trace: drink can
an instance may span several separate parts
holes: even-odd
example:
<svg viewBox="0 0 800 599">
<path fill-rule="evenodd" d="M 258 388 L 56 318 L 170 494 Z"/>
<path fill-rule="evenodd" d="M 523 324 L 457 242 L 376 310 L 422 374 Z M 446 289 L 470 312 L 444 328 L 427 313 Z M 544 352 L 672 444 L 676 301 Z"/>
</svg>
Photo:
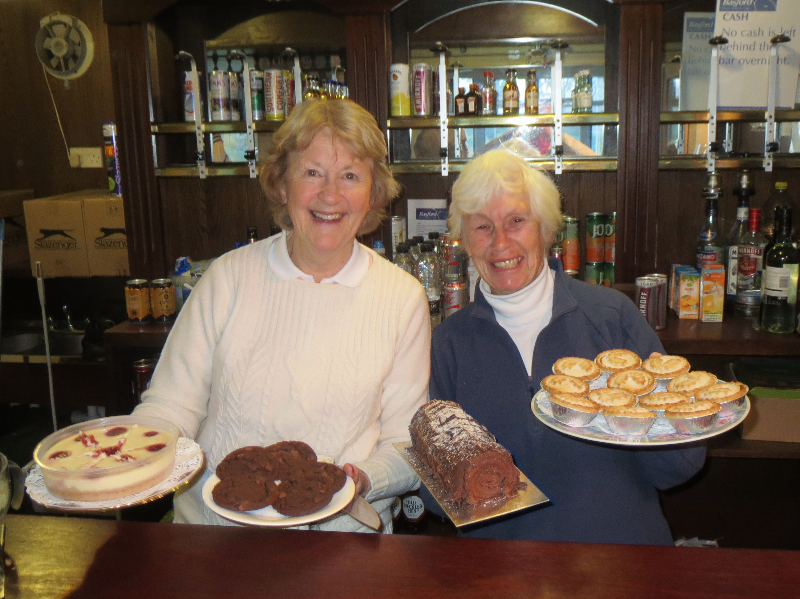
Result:
<svg viewBox="0 0 800 599">
<path fill-rule="evenodd" d="M 442 260 L 443 270 L 443 277 L 445 281 L 461 281 L 464 277 L 464 258 L 460 240 L 448 240 L 443 246 L 443 256 Z"/>
<path fill-rule="evenodd" d="M 161 322 L 170 322 L 175 319 L 177 312 L 177 307 L 175 293 L 175 287 L 169 278 L 151 280 L 150 296 L 152 313 L 154 320 Z"/>
<path fill-rule="evenodd" d="M 241 88 L 243 87 L 241 74 L 237 72 L 229 72 L 230 105 L 231 109 L 231 121 L 240 121 L 242 116 L 242 97 Z"/>
<path fill-rule="evenodd" d="M 563 255 L 564 253 L 563 246 L 559 245 L 552 245 L 549 250 L 549 257 L 556 258 L 561 261 L 563 266 Z"/>
<path fill-rule="evenodd" d="M 578 278 L 578 270 L 564 270 L 565 274 L 570 277 L 574 279 Z"/>
<path fill-rule="evenodd" d="M 432 83 L 432 70 L 430 65 L 426 63 L 418 63 L 413 65 L 412 70 L 412 78 L 414 110 L 414 114 L 418 116 L 431 116 L 433 112 L 432 106 L 433 102 Z"/>
<path fill-rule="evenodd" d="M 252 116 L 254 121 L 261 121 L 265 119 L 264 76 L 264 72 L 257 70 L 249 70 L 250 80 L 250 87 Z M 281 104 L 281 112 L 283 107 Z"/>
<path fill-rule="evenodd" d="M 141 402 L 142 393 L 148 389 L 150 385 L 150 381 L 152 377 L 156 363 L 155 359 L 139 359 L 134 361 L 132 366 L 133 374 L 133 390 L 139 402 Z"/>
<path fill-rule="evenodd" d="M 286 101 L 284 97 L 285 92 L 284 77 L 284 72 L 278 69 L 268 69 L 264 71 L 264 104 L 265 116 L 267 120 L 283 120 L 285 117 L 285 111 Z"/>
<path fill-rule="evenodd" d="M 659 280 L 654 277 L 645 276 L 635 278 L 636 292 L 636 300 L 637 306 L 642 314 L 653 329 L 658 331 L 658 292 Z"/>
<path fill-rule="evenodd" d="M 229 76 L 228 72 L 215 70 L 211 72 L 209 79 L 209 91 L 210 115 L 211 121 L 231 121 L 230 98 L 230 89 Z"/>
<path fill-rule="evenodd" d="M 295 104 L 295 87 L 297 83 L 295 80 L 293 69 L 284 69 L 282 73 L 283 81 L 283 99 L 284 115 L 288 117 Z M 266 74 L 265 76 L 265 87 L 266 85 Z"/>
<path fill-rule="evenodd" d="M 406 225 L 406 218 L 402 216 L 391 216 L 391 223 L 392 245 L 392 254 L 394 257 L 398 243 L 402 242 L 407 240 Z"/>
<path fill-rule="evenodd" d="M 585 264 L 584 277 L 584 281 L 592 284 L 601 285 L 603 284 L 604 270 L 604 262 L 593 262 L 587 261 Z"/>
<path fill-rule="evenodd" d="M 616 212 L 612 212 L 604 214 L 605 242 L 605 247 L 604 251 L 605 257 L 605 261 L 609 263 L 615 263 L 615 244 L 616 222 Z"/>
<path fill-rule="evenodd" d="M 411 107 L 409 73 L 409 64 L 398 63 L 390 65 L 389 73 L 390 87 L 390 116 L 407 116 L 411 115 Z"/>
<path fill-rule="evenodd" d="M 605 250 L 604 246 L 605 236 L 605 217 L 602 213 L 594 212 L 586 215 L 586 262 L 605 262 Z"/>
<path fill-rule="evenodd" d="M 137 324 L 144 324 L 150 319 L 151 315 L 150 291 L 147 279 L 134 279 L 126 281 L 125 287 L 126 309 L 130 323 Z"/>
<path fill-rule="evenodd" d="M 185 121 L 195 121 L 194 102 L 194 92 L 192 78 L 191 79 L 192 71 L 186 71 L 184 74 L 184 117 Z"/>
<path fill-rule="evenodd" d="M 580 262 L 579 242 L 578 229 L 578 219 L 573 217 L 564 216 L 564 235 L 563 240 L 564 256 L 563 260 L 565 270 L 572 271 L 578 271 Z"/>
<path fill-rule="evenodd" d="M 605 262 L 604 265 L 603 276 L 603 280 L 602 285 L 608 287 L 612 286 L 615 281 L 615 263 L 611 262 Z"/>
<path fill-rule="evenodd" d="M 666 328 L 667 304 L 669 287 L 668 282 L 668 277 L 666 274 L 656 273 L 651 273 L 644 276 L 657 280 L 658 284 L 658 300 L 656 318 L 656 330 L 662 330 Z"/>
<path fill-rule="evenodd" d="M 443 295 L 444 301 L 444 316 L 445 318 L 450 316 L 460 309 L 466 306 L 469 302 L 469 284 L 465 281 L 446 281 L 444 285 L 444 291 Z"/>
<path fill-rule="evenodd" d="M 109 191 L 112 195 L 121 196 L 121 177 L 118 160 L 118 150 L 116 134 L 116 127 L 114 123 L 103 123 L 104 149 L 104 153 L 105 165 L 107 174 Z"/>
</svg>

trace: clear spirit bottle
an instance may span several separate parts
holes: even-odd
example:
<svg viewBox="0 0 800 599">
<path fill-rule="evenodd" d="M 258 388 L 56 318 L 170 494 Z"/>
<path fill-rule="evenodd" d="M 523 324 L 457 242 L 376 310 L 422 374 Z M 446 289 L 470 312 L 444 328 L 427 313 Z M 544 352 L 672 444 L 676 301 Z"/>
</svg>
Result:
<svg viewBox="0 0 800 599">
<path fill-rule="evenodd" d="M 738 254 L 738 246 L 748 231 L 748 221 L 750 206 L 750 197 L 755 193 L 749 171 L 744 171 L 739 174 L 738 184 L 732 192 L 738 199 L 736 219 L 726 239 L 727 246 L 726 263 L 727 280 L 726 287 L 726 299 L 732 302 L 736 302 L 738 266 L 737 258 Z"/>
<path fill-rule="evenodd" d="M 764 249 L 767 244 L 767 240 L 760 232 L 760 209 L 754 208 L 749 210 L 749 224 L 748 231 L 738 245 L 738 257 L 737 290 L 735 310 L 737 314 L 749 317 L 756 316 L 760 313 L 761 302 Z"/>
</svg>

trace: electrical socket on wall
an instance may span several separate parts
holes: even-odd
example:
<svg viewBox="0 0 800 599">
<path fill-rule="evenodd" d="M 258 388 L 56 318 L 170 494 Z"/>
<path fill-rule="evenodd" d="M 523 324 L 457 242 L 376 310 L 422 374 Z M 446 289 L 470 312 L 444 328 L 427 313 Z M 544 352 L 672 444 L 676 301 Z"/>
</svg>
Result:
<svg viewBox="0 0 800 599">
<path fill-rule="evenodd" d="M 73 168 L 104 168 L 103 152 L 103 148 L 99 147 L 72 147 L 69 154 L 70 166 Z"/>
</svg>

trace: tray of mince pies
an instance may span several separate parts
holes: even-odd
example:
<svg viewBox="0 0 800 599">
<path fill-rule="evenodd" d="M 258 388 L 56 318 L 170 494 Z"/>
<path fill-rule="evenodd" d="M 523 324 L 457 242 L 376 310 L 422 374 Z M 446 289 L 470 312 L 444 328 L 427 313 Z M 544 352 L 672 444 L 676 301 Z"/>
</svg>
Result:
<svg viewBox="0 0 800 599">
<path fill-rule="evenodd" d="M 634 352 L 623 349 L 612 349 L 599 353 L 594 360 L 577 357 L 566 357 L 554 362 L 552 374 L 541 380 L 541 388 L 532 399 L 532 410 L 536 417 L 547 426 L 570 436 L 606 443 L 621 445 L 637 444 L 660 445 L 687 443 L 711 437 L 732 429 L 744 420 L 750 409 L 747 386 L 739 382 L 719 381 L 715 375 L 704 371 L 692 371 L 689 361 L 680 355 L 659 355 L 643 360 Z"/>
</svg>

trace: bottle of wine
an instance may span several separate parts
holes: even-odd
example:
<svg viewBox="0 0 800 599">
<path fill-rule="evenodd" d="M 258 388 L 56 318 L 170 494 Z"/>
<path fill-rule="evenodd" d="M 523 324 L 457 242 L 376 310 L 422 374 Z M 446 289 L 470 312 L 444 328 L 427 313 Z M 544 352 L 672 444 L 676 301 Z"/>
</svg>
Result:
<svg viewBox="0 0 800 599">
<path fill-rule="evenodd" d="M 738 199 L 736 219 L 727 237 L 726 269 L 728 276 L 726 287 L 726 300 L 735 301 L 737 292 L 738 257 L 738 248 L 739 244 L 748 232 L 748 221 L 750 206 L 750 197 L 755 194 L 750 174 L 747 170 L 740 172 L 737 185 L 732 192 Z"/>
<path fill-rule="evenodd" d="M 791 245 L 792 213 L 791 208 L 784 206 L 777 206 L 775 213 L 775 242 L 766 257 L 761 325 L 762 330 L 774 333 L 793 333 L 797 326 L 797 298 L 798 272 L 800 268 L 800 253 Z"/>
<path fill-rule="evenodd" d="M 771 244 L 775 239 L 775 211 L 778 206 L 788 206 L 795 213 L 796 209 L 795 203 L 788 191 L 788 186 L 786 182 L 779 181 L 774 184 L 774 190 L 764 204 L 762 211 L 762 233 Z M 794 239 L 796 231 L 792 231 L 792 236 Z"/>
</svg>

